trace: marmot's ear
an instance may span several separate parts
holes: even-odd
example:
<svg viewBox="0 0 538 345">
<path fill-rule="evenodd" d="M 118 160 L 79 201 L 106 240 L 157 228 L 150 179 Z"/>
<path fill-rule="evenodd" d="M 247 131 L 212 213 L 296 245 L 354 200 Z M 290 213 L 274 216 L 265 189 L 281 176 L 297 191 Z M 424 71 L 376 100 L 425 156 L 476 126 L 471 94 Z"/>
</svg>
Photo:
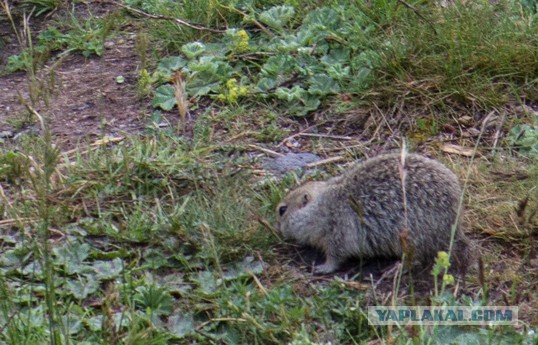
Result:
<svg viewBox="0 0 538 345">
<path fill-rule="evenodd" d="M 303 207 L 307 205 L 310 201 L 311 200 L 311 196 L 307 193 L 306 192 L 303 196 L 302 205 Z"/>
</svg>

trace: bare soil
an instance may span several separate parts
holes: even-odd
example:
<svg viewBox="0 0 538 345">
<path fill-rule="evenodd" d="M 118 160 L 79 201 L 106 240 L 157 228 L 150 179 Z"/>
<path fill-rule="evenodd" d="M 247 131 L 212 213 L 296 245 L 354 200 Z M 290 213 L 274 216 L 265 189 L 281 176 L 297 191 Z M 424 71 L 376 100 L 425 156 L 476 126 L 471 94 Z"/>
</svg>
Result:
<svg viewBox="0 0 538 345">
<path fill-rule="evenodd" d="M 18 132 L 28 129 L 21 125 L 23 119 L 28 118 L 28 111 L 20 99 L 20 95 L 31 105 L 29 87 L 34 88 L 33 94 L 41 94 L 40 100 L 33 105 L 34 109 L 47 119 L 56 144 L 63 148 L 72 148 L 80 141 L 92 141 L 104 135 L 116 136 L 125 133 L 140 131 L 144 126 L 149 102 L 139 99 L 136 92 L 137 76 L 139 61 L 134 45 L 134 36 L 127 34 L 121 34 L 105 44 L 104 56 L 86 58 L 76 53 L 65 58 L 53 71 L 54 57 L 32 83 L 29 74 L 21 72 L 0 76 L 0 131 L 11 131 L 15 136 Z M 0 33 L 9 35 L 8 42 L 0 53 L 0 61 L 6 63 L 8 55 L 18 54 L 17 41 L 7 21 L 2 21 Z M 42 21 L 37 21 L 31 32 L 38 33 L 42 25 Z M 100 5 L 96 5 L 98 9 L 93 9 L 92 13 L 107 11 Z M 124 78 L 124 82 L 119 84 L 116 80 L 120 76 Z"/>
</svg>

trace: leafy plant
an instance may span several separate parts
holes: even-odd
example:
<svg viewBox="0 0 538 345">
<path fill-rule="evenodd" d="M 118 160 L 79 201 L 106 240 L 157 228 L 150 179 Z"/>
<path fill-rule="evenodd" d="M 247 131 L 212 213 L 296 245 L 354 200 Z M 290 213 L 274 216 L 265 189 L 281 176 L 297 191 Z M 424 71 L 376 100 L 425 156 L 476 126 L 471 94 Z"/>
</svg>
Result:
<svg viewBox="0 0 538 345">
<path fill-rule="evenodd" d="M 32 11 L 37 16 L 56 10 L 60 6 L 62 2 L 61 0 L 22 0 L 22 4 Z"/>
<path fill-rule="evenodd" d="M 236 103 L 238 97 L 280 100 L 291 115 L 303 115 L 319 107 L 323 99 L 340 92 L 341 86 L 353 77 L 356 69 L 364 79 L 365 74 L 362 66 L 352 64 L 352 49 L 342 45 L 351 33 L 350 27 L 356 24 L 349 20 L 342 8 L 335 10 L 328 8 L 321 8 L 308 14 L 299 28 L 295 29 L 287 26 L 295 16 L 294 8 L 290 6 L 276 6 L 260 13 L 259 20 L 279 32 L 279 36 L 270 36 L 266 33 L 254 36 L 250 35 L 244 30 L 230 29 L 215 43 L 207 44 L 196 42 L 185 44 L 181 49 L 186 59 L 184 66 L 176 65 L 168 67 L 170 57 L 162 61 L 158 70 L 171 72 L 179 68 L 187 78 L 187 92 L 191 97 L 210 96 L 220 101 L 232 104 Z M 175 105 L 172 85 L 164 85 L 157 88 L 153 104 L 168 111 Z M 248 60 L 237 59 L 238 53 L 256 58 Z M 326 37 L 335 37 L 334 41 L 328 41 Z M 287 84 L 295 84 L 290 89 Z M 363 59 L 368 62 L 367 58 L 362 54 Z M 370 67 L 375 63 L 369 62 Z"/>
<path fill-rule="evenodd" d="M 518 149 L 523 152 L 529 155 L 538 155 L 538 121 L 535 125 L 519 124 L 513 127 L 508 134 L 508 143 L 514 148 Z"/>
<path fill-rule="evenodd" d="M 370 5 L 360 4 L 331 4 L 311 10 L 303 16 L 298 6 L 284 5 L 270 6 L 260 9 L 247 6 L 237 11 L 246 14 L 244 23 L 254 23 L 263 30 L 255 32 L 239 28 L 229 29 L 209 42 L 196 41 L 184 44 L 179 48 L 187 63 L 179 69 L 186 78 L 186 90 L 188 97 L 209 97 L 228 104 L 235 104 L 233 92 L 227 94 L 227 83 L 233 79 L 247 91 L 242 97 L 242 103 L 274 102 L 282 113 L 294 116 L 302 116 L 323 106 L 331 96 L 345 92 L 356 95 L 360 99 L 374 98 L 389 103 L 405 88 L 417 98 L 427 97 L 433 104 L 441 104 L 447 99 L 460 103 L 478 102 L 482 107 L 506 101 L 505 75 L 514 86 L 529 87 L 525 81 L 536 77 L 538 70 L 532 62 L 538 51 L 535 45 L 530 45 L 537 22 L 533 20 L 514 22 L 509 15 L 498 17 L 498 10 L 489 5 L 464 7 L 458 3 L 440 12 L 428 5 L 420 6 L 415 12 L 393 3 L 377 0 Z M 170 84 L 158 89 L 154 105 L 168 111 L 175 105 Z M 488 20 L 486 25 L 480 25 L 475 21 L 477 12 Z M 519 42 L 518 51 L 509 48 L 512 40 Z M 516 9 L 507 4 L 505 10 L 518 16 Z"/>
</svg>

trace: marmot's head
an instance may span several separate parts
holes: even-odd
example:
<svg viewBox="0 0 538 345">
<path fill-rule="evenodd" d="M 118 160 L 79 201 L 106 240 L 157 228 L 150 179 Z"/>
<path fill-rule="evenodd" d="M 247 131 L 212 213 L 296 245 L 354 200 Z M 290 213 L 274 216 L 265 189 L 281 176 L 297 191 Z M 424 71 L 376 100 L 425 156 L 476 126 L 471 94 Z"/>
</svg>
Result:
<svg viewBox="0 0 538 345">
<path fill-rule="evenodd" d="M 326 182 L 309 182 L 291 191 L 278 205 L 276 209 L 276 216 L 277 222 L 276 227 L 285 238 L 295 239 L 302 242 L 310 229 L 309 223 L 316 220 L 316 208 L 318 204 L 318 198 L 326 188 Z"/>
</svg>

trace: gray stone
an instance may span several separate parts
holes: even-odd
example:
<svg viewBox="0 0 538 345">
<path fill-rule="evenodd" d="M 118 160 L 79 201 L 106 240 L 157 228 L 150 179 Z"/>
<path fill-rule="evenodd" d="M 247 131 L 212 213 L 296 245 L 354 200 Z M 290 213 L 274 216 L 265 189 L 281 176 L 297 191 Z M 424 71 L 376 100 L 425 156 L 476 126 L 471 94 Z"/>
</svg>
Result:
<svg viewBox="0 0 538 345">
<path fill-rule="evenodd" d="M 280 174 L 284 174 L 290 171 L 299 169 L 304 168 L 307 164 L 315 162 L 321 159 L 317 155 L 310 153 L 289 153 L 277 158 L 270 159 L 264 160 L 263 165 L 264 169 L 268 170 L 274 173 Z"/>
</svg>

